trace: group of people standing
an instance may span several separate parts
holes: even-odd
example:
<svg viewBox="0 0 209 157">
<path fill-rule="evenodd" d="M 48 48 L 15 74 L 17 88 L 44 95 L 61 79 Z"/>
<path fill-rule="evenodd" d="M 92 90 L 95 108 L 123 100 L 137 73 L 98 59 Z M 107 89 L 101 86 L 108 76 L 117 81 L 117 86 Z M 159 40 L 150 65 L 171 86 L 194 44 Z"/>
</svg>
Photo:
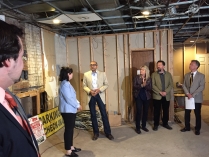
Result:
<svg viewBox="0 0 209 157">
<path fill-rule="evenodd" d="M 93 134 L 92 140 L 97 140 L 99 136 L 99 131 L 97 119 L 96 114 L 96 104 L 98 105 L 102 118 L 104 129 L 105 134 L 106 136 L 109 140 L 113 140 L 114 138 L 111 133 L 111 130 L 106 110 L 105 97 L 105 91 L 108 87 L 108 83 L 107 78 L 105 73 L 97 70 L 98 66 L 96 61 L 92 61 L 90 64 L 90 68 L 91 70 L 85 73 L 84 72 L 83 83 L 83 88 L 86 93 L 87 93 L 92 124 L 93 130 L 94 136 Z M 61 81 L 59 92 L 59 97 L 60 101 L 59 110 L 63 118 L 65 127 L 64 136 L 64 140 L 66 153 L 65 156 L 71 157 L 75 157 L 79 156 L 75 153 L 81 151 L 81 149 L 73 146 L 73 132 L 75 124 L 75 122 L 76 112 L 82 109 L 80 103 L 76 98 L 76 93 L 73 87 L 70 83 L 70 81 L 73 77 L 73 71 L 71 68 L 67 67 L 62 67 L 60 74 L 59 81 Z"/>
<path fill-rule="evenodd" d="M 0 123 L 2 127 L 0 127 L 0 156 L 9 157 L 40 157 L 39 148 L 36 140 L 19 99 L 8 90 L 8 87 L 19 81 L 20 76 L 23 68 L 23 62 L 22 58 L 24 54 L 24 50 L 22 42 L 23 30 L 14 25 L 5 22 L 0 20 L 0 104 Z M 136 132 L 141 134 L 140 127 L 145 131 L 149 131 L 146 127 L 148 108 L 150 99 L 153 98 L 154 114 L 154 125 L 153 130 L 157 131 L 159 126 L 161 107 L 163 111 L 162 121 L 164 127 L 170 130 L 173 129 L 168 125 L 169 113 L 169 108 L 171 97 L 171 91 L 173 87 L 173 83 L 172 76 L 169 72 L 165 71 L 165 62 L 161 60 L 157 62 L 157 71 L 155 71 L 150 78 L 148 66 L 144 66 L 140 67 L 141 74 L 133 79 L 133 96 L 135 97 L 137 110 L 136 121 Z M 59 91 L 59 96 L 60 100 L 59 109 L 64 121 L 65 126 L 64 139 L 66 154 L 69 157 L 78 157 L 76 153 L 82 150 L 73 146 L 73 133 L 75 122 L 76 112 L 82 109 L 80 103 L 76 98 L 76 93 L 70 81 L 73 77 L 73 69 L 64 66 L 61 70 L 59 79 L 61 83 Z M 97 62 L 93 61 L 90 64 L 90 70 L 84 74 L 83 83 L 83 88 L 86 92 L 88 96 L 90 110 L 93 129 L 94 134 L 92 140 L 97 140 L 99 136 L 98 124 L 97 123 L 95 106 L 98 105 L 101 114 L 106 136 L 109 140 L 113 140 L 114 138 L 111 133 L 110 125 L 107 117 L 104 92 L 108 87 L 108 82 L 105 73 L 97 70 Z M 196 118 L 195 134 L 200 136 L 201 122 L 201 107 L 203 100 L 203 91 L 205 87 L 205 75 L 197 71 L 200 66 L 199 60 L 192 60 L 189 66 L 190 72 L 185 75 L 183 83 L 179 85 L 184 91 L 188 99 L 194 98 L 195 102 L 195 107 L 194 111 Z M 185 128 L 181 129 L 181 132 L 190 131 L 190 116 L 191 110 L 185 108 Z M 140 126 L 141 120 L 142 115 L 142 126 Z"/>
<path fill-rule="evenodd" d="M 151 98 L 153 100 L 154 114 L 154 123 L 153 130 L 157 132 L 160 122 L 161 108 L 162 110 L 162 126 L 168 130 L 172 130 L 172 127 L 168 125 L 169 115 L 169 109 L 171 97 L 171 91 L 173 88 L 173 81 L 171 73 L 165 70 L 165 62 L 160 59 L 157 63 L 157 71 L 153 73 L 150 78 L 150 73 L 149 68 L 145 65 L 140 67 L 140 75 L 135 76 L 133 80 L 133 95 L 135 99 L 136 105 L 136 133 L 141 134 L 141 129 L 147 132 L 149 131 L 146 126 L 149 106 Z M 114 138 L 111 133 L 110 125 L 108 119 L 106 111 L 105 96 L 104 92 L 108 87 L 108 83 L 107 78 L 105 73 L 97 70 L 98 65 L 96 61 L 92 61 L 90 64 L 90 71 L 84 73 L 83 82 L 83 90 L 87 93 L 89 106 L 90 111 L 93 130 L 93 136 L 92 140 L 97 140 L 99 136 L 99 132 L 96 114 L 96 103 L 98 106 L 101 114 L 104 127 L 104 131 L 106 136 L 109 140 L 113 140 Z M 82 109 L 79 102 L 76 98 L 76 93 L 69 81 L 72 79 L 73 74 L 73 70 L 68 67 L 62 67 L 60 74 L 60 79 L 61 83 L 59 92 L 60 98 L 60 104 L 59 108 L 62 116 L 64 120 L 65 127 L 64 140 L 65 142 L 66 156 L 72 157 L 79 156 L 75 153 L 82 150 L 73 146 L 73 129 L 75 125 L 75 114 L 77 111 Z M 185 75 L 183 84 L 180 84 L 184 91 L 186 96 L 190 99 L 191 98 L 195 98 L 195 106 L 194 113 L 195 111 L 196 121 L 195 134 L 198 135 L 200 134 L 201 124 L 201 104 L 203 100 L 203 92 L 205 84 L 205 75 L 197 71 L 200 65 L 199 61 L 195 60 L 192 60 L 189 66 L 191 72 Z M 191 110 L 185 109 L 185 128 L 181 129 L 181 132 L 190 131 L 190 114 Z"/>
<path fill-rule="evenodd" d="M 146 128 L 146 124 L 150 100 L 152 95 L 154 111 L 154 125 L 153 130 L 157 132 L 158 128 L 160 119 L 161 107 L 162 109 L 162 126 L 169 130 L 172 130 L 172 127 L 168 125 L 169 115 L 169 109 L 171 97 L 171 91 L 173 87 L 173 81 L 172 76 L 169 72 L 165 71 L 165 62 L 160 59 L 157 63 L 157 71 L 152 74 L 151 79 L 149 75 L 149 70 L 147 66 L 140 67 L 140 75 L 137 75 L 133 80 L 133 94 L 135 98 L 136 104 L 136 131 L 139 135 L 141 132 L 140 128 L 146 132 L 150 131 Z M 195 103 L 195 107 L 194 111 L 196 118 L 195 135 L 200 135 L 201 123 L 201 108 L 203 100 L 203 91 L 205 87 L 205 75 L 197 71 L 200 66 L 200 62 L 196 60 L 192 60 L 189 66 L 190 72 L 185 75 L 183 84 L 179 83 L 178 86 L 183 88 L 185 95 L 189 99 L 194 98 Z M 185 108 L 185 127 L 179 131 L 183 132 L 190 131 L 190 116 L 191 110 Z M 142 117 L 142 122 L 140 121 Z"/>
<path fill-rule="evenodd" d="M 162 121 L 163 123 L 163 127 L 164 127 L 170 130 L 173 129 L 168 125 L 169 115 L 169 110 L 171 95 L 171 90 L 173 87 L 173 80 L 171 74 L 164 69 L 165 67 L 165 62 L 161 60 L 160 59 L 157 63 L 157 71 L 153 73 L 151 77 L 150 76 L 150 72 L 147 66 L 145 65 L 141 67 L 140 68 L 140 75 L 135 76 L 133 80 L 133 93 L 136 103 L 136 131 L 139 135 L 141 132 L 140 128 L 146 132 L 150 131 L 146 128 L 146 124 L 148 113 L 149 105 L 151 98 L 153 98 L 154 114 L 154 125 L 153 130 L 157 132 L 159 124 L 160 119 L 161 107 L 163 111 Z M 141 122 L 141 118 L 142 118 L 142 122 Z M 141 127 L 140 124 L 141 123 L 142 123 Z"/>
</svg>

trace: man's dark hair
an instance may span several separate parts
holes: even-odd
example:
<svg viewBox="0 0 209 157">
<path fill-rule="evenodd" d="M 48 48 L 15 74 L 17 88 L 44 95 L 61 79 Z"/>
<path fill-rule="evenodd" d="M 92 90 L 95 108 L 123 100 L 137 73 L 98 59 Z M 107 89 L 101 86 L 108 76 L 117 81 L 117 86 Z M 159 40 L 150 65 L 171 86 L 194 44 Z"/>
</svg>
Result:
<svg viewBox="0 0 209 157">
<path fill-rule="evenodd" d="M 162 60 L 160 60 L 156 63 L 162 63 L 163 65 L 164 66 L 165 66 L 165 62 Z"/>
<path fill-rule="evenodd" d="M 13 58 L 15 61 L 18 58 L 21 47 L 19 40 L 23 35 L 23 30 L 14 25 L 10 24 L 8 24 L 5 22 L 1 20 L 0 21 L 0 67 L 4 67 L 3 66 L 2 62 L 8 59 Z"/>
<path fill-rule="evenodd" d="M 198 65 L 197 70 L 200 66 L 200 62 L 197 60 L 192 60 L 190 61 L 196 63 L 197 67 Z"/>
<path fill-rule="evenodd" d="M 60 73 L 59 77 L 59 81 L 61 81 L 65 80 L 69 81 L 69 79 L 68 74 L 69 74 L 73 73 L 73 69 L 68 67 L 62 67 Z"/>
</svg>

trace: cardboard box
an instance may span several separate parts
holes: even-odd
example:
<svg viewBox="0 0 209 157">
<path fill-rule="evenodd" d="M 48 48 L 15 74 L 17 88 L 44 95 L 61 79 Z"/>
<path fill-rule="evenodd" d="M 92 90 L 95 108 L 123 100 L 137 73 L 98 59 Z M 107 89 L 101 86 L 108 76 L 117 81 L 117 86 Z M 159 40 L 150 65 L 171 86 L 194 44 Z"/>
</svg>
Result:
<svg viewBox="0 0 209 157">
<path fill-rule="evenodd" d="M 109 115 L 108 113 L 108 115 L 110 126 L 114 127 L 112 126 L 120 126 L 121 124 L 121 122 L 122 118 L 120 114 L 115 114 L 115 115 L 110 113 Z"/>
</svg>

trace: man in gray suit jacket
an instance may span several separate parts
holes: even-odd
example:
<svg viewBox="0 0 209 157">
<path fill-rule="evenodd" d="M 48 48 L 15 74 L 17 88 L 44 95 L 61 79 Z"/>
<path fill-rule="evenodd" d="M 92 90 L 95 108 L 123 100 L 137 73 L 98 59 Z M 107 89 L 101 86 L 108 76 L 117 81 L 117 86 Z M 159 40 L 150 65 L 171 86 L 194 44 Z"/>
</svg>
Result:
<svg viewBox="0 0 209 157">
<path fill-rule="evenodd" d="M 185 93 L 188 98 L 194 98 L 195 102 L 195 107 L 194 111 L 196 118 L 195 134 L 198 135 L 200 135 L 201 123 L 201 107 L 203 100 L 203 91 L 205 87 L 205 75 L 197 71 L 197 70 L 200 66 L 200 65 L 199 61 L 195 60 L 192 60 L 190 64 L 189 68 L 191 72 L 187 73 L 184 78 L 184 82 L 182 86 Z M 187 109 L 185 109 L 185 128 L 181 129 L 181 133 L 182 132 L 190 131 L 190 116 L 191 110 Z"/>
<path fill-rule="evenodd" d="M 111 131 L 107 115 L 105 105 L 105 91 L 108 87 L 108 83 L 107 78 L 104 72 L 101 72 L 97 70 L 97 62 L 93 61 L 90 64 L 90 66 L 91 70 L 85 73 L 84 72 L 83 84 L 83 88 L 86 92 L 88 96 L 89 105 L 91 116 L 92 123 L 94 135 L 92 139 L 93 140 L 97 140 L 99 136 L 98 122 L 97 121 L 95 105 L 97 104 L 99 108 L 101 114 L 104 127 L 104 131 L 106 135 L 106 136 L 109 140 L 113 140 L 115 138 L 111 135 Z"/>
</svg>

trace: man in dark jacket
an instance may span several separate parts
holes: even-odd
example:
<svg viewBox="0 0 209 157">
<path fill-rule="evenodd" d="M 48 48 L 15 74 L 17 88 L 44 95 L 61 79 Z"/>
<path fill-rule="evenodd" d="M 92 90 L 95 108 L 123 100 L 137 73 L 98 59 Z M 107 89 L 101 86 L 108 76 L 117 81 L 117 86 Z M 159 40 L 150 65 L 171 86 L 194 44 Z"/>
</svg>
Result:
<svg viewBox="0 0 209 157">
<path fill-rule="evenodd" d="M 14 25 L 5 23 L 5 22 L 0 20 L 0 126 L 1 124 L 0 131 L 0 157 L 40 157 L 37 141 L 36 140 L 29 124 L 27 118 L 19 101 L 11 92 L 9 92 L 7 88 L 15 83 L 19 80 L 23 67 L 23 59 L 22 61 L 23 53 L 23 46 L 21 38 L 23 34 L 22 30 Z"/>
</svg>

